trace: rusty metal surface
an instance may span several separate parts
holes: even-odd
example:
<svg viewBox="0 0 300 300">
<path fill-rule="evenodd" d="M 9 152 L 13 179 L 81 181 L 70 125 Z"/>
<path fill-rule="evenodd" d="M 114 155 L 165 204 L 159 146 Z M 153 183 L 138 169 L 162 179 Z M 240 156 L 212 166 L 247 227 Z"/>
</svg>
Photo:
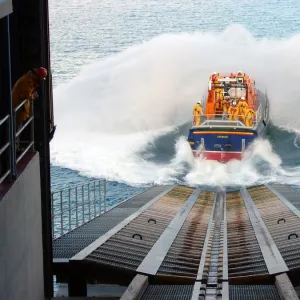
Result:
<svg viewBox="0 0 300 300">
<path fill-rule="evenodd" d="M 235 192 L 231 193 L 227 193 L 226 197 L 227 213 L 227 234 L 228 256 L 228 268 L 229 278 L 241 277 L 268 274 L 268 271 L 258 243 L 245 206 L 240 192 Z"/>
<path fill-rule="evenodd" d="M 193 208 L 187 218 L 166 256 L 166 257 L 158 271 L 157 275 L 182 276 L 193 279 L 197 277 L 198 268 L 204 243 L 214 198 L 215 198 L 215 193 L 211 192 L 201 192 Z"/>
<path fill-rule="evenodd" d="M 106 283 L 114 283 L 128 285 L 138 273 L 148 276 L 149 284 L 141 299 L 189 299 L 195 300 L 264 299 L 279 299 L 278 292 L 274 283 L 278 271 L 283 275 L 291 288 L 291 280 L 295 285 L 300 276 L 300 219 L 281 198 L 266 186 L 260 186 L 227 193 L 200 190 L 184 186 L 177 186 L 170 191 L 158 198 L 145 209 L 126 223 L 121 223 L 118 228 L 105 238 L 99 238 L 101 243 L 83 256 L 81 260 L 75 260 L 76 264 L 80 261 L 78 275 L 82 271 L 88 274 L 89 268 L 93 269 L 86 278 L 99 280 L 106 279 Z M 117 218 L 121 210 L 112 214 Z M 272 269 L 277 265 L 282 265 L 277 270 Z"/>
<path fill-rule="evenodd" d="M 187 187 L 177 186 L 166 195 L 156 202 L 149 208 L 139 216 L 118 232 L 102 245 L 86 257 L 85 260 L 99 264 L 107 265 L 108 264 L 120 268 L 136 270 L 137 268 L 163 232 L 175 216 L 179 209 L 192 193 L 194 189 Z"/>
<path fill-rule="evenodd" d="M 177 213 L 176 215 L 162 234 L 139 266 L 136 271 L 141 273 L 155 275 L 160 267 L 162 262 L 164 261 L 166 255 L 174 241 L 190 212 L 197 200 L 200 193 L 200 189 L 195 189 L 194 191 Z"/>
<path fill-rule="evenodd" d="M 292 212 L 300 218 L 300 210 L 299 212 L 300 204 L 300 193 L 294 190 L 289 187 L 282 186 L 265 184 L 265 186 L 283 202 Z M 288 197 L 288 201 L 286 197 Z"/>
<path fill-rule="evenodd" d="M 299 213 L 300 207 L 300 192 L 298 191 L 297 191 L 291 187 L 286 185 L 278 184 L 272 183 L 274 184 L 266 184 L 267 187 L 272 189 L 280 193 L 286 199 L 288 199 L 288 202 L 292 204 L 298 211 Z"/>
<path fill-rule="evenodd" d="M 53 241 L 53 259 L 69 259 L 75 255 L 111 229 L 125 219 L 144 205 L 149 202 L 149 200 L 157 196 L 169 188 L 171 186 L 157 186 L 133 197 L 120 204 L 115 208 L 83 225 L 68 233 Z"/>
<path fill-rule="evenodd" d="M 289 269 L 298 268 L 300 267 L 300 218 L 293 213 L 280 199 L 265 186 L 261 186 L 248 189 L 248 191 L 256 206 L 274 241 L 286 263 Z"/>
</svg>

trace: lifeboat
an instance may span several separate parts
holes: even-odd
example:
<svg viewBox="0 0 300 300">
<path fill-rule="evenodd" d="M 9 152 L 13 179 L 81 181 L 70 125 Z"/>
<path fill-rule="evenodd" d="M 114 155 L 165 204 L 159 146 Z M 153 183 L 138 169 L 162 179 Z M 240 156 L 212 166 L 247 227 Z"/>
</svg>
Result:
<svg viewBox="0 0 300 300">
<path fill-rule="evenodd" d="M 269 121 L 269 103 L 267 93 L 263 93 L 255 88 L 255 80 L 246 74 L 239 71 L 237 74 L 224 74 L 214 73 L 209 79 L 207 93 L 201 103 L 201 110 L 200 115 L 194 112 L 192 125 L 189 130 L 188 141 L 194 156 L 210 160 L 214 160 L 225 163 L 233 159 L 241 160 L 245 151 L 256 138 L 264 135 L 266 127 Z"/>
</svg>

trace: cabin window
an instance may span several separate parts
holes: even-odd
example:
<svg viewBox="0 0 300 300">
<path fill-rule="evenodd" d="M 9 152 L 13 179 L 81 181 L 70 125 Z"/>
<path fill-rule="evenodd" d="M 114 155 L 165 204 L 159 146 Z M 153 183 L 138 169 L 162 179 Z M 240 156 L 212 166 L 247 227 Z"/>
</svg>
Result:
<svg viewBox="0 0 300 300">
<path fill-rule="evenodd" d="M 223 147 L 225 147 L 226 150 L 227 148 L 227 150 L 232 148 L 232 145 L 231 144 L 227 144 Z"/>
<path fill-rule="evenodd" d="M 216 149 L 221 149 L 221 144 L 215 144 L 214 147 Z"/>
</svg>

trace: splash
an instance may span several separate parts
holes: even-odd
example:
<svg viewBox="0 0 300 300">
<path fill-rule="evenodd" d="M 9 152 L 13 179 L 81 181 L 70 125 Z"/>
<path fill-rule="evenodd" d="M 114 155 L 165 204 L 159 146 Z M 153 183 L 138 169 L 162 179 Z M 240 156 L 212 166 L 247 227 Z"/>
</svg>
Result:
<svg viewBox="0 0 300 300">
<path fill-rule="evenodd" d="M 149 144 L 153 145 L 158 137 L 166 137 L 190 119 L 192 104 L 201 99 L 207 88 L 207 78 L 213 71 L 228 72 L 242 70 L 254 77 L 258 85 L 266 86 L 270 102 L 270 117 L 275 125 L 289 131 L 297 132 L 300 127 L 300 119 L 297 111 L 300 95 L 300 74 L 299 70 L 300 34 L 287 39 L 277 40 L 256 39 L 241 25 L 232 25 L 220 34 L 201 32 L 178 34 L 166 34 L 130 48 L 118 54 L 84 68 L 78 76 L 69 82 L 58 87 L 54 92 L 55 104 L 55 117 L 58 128 L 51 146 L 53 164 L 78 170 L 89 176 L 100 176 L 132 184 L 149 183 L 187 182 L 193 184 L 246 184 L 282 178 L 289 174 L 267 140 L 260 140 L 255 144 L 249 157 L 240 162 L 232 161 L 225 165 L 209 161 L 194 161 L 190 154 L 190 150 L 182 138 L 176 143 L 166 143 L 165 148 L 175 149 L 176 156 L 171 155 L 163 162 L 158 163 L 151 160 L 152 153 L 143 156 L 139 155 Z M 263 161 L 264 170 L 260 168 Z"/>
</svg>

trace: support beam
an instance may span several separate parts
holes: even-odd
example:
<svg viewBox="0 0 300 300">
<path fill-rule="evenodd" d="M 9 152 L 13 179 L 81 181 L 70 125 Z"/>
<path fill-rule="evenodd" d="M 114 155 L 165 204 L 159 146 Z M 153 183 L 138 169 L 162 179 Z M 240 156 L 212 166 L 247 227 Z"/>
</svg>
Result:
<svg viewBox="0 0 300 300">
<path fill-rule="evenodd" d="M 148 277 L 143 275 L 137 274 L 130 284 L 125 292 L 120 299 L 121 300 L 140 300 L 145 291 L 148 285 Z"/>
<path fill-rule="evenodd" d="M 206 258 L 208 246 L 211 235 L 211 231 L 214 225 L 212 224 L 214 223 L 213 221 L 215 210 L 217 199 L 217 192 L 216 194 L 211 212 L 208 224 L 205 241 L 204 240 L 204 245 L 202 251 L 201 257 L 198 269 L 196 281 L 201 281 L 203 276 L 203 274 Z"/>
<path fill-rule="evenodd" d="M 222 281 L 223 279 L 222 286 L 222 300 L 229 300 L 229 293 L 228 274 L 228 254 L 227 235 L 227 223 L 226 204 L 226 193 L 224 196 L 224 200 L 223 219 L 223 268 Z"/>
<path fill-rule="evenodd" d="M 223 217 L 223 273 L 222 280 L 224 281 L 228 281 L 228 254 L 227 235 L 227 223 L 226 204 L 226 193 L 224 196 L 224 200 Z"/>
<path fill-rule="evenodd" d="M 200 281 L 196 281 L 194 285 L 193 291 L 192 295 L 191 300 L 198 300 L 199 298 L 201 286 L 201 282 Z"/>
<path fill-rule="evenodd" d="M 227 282 L 223 282 L 222 285 L 222 300 L 229 300 L 229 283 Z"/>
<path fill-rule="evenodd" d="M 76 267 L 73 267 L 72 265 L 71 271 L 69 275 L 68 284 L 68 292 L 69 296 L 75 297 L 84 296 L 86 297 L 87 295 L 87 282 L 84 274 L 82 274 L 76 271 Z"/>
<path fill-rule="evenodd" d="M 281 300 L 299 300 L 298 296 L 288 277 L 286 273 L 278 275 L 275 278 L 275 283 Z"/>
<path fill-rule="evenodd" d="M 268 270 L 270 275 L 286 272 L 289 270 L 277 247 L 268 230 L 261 217 L 259 212 L 254 203 L 248 192 L 245 188 L 241 188 L 241 193 L 252 225 L 258 242 Z"/>
</svg>

